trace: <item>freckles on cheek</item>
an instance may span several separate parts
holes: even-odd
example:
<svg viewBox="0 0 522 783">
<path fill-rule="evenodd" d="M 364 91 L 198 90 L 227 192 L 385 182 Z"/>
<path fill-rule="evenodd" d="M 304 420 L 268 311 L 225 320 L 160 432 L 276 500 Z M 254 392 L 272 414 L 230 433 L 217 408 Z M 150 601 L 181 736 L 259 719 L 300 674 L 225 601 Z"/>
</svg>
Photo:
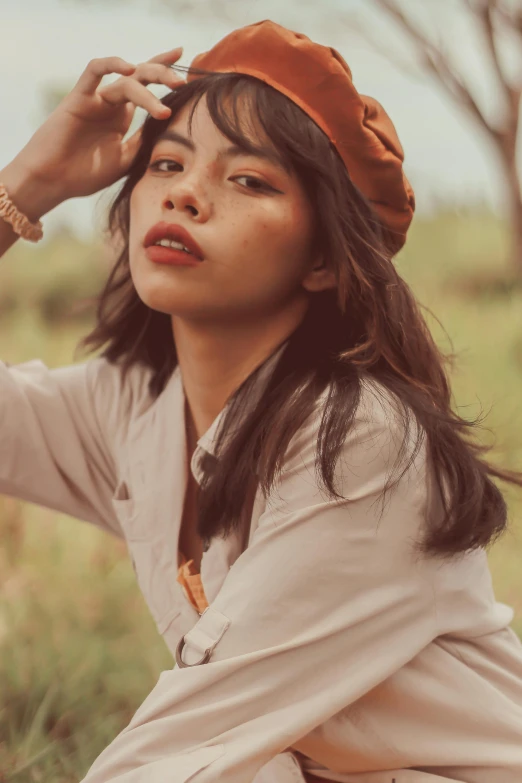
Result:
<svg viewBox="0 0 522 783">
<path fill-rule="evenodd" d="M 297 230 L 299 226 L 303 227 L 309 222 L 309 216 L 303 204 L 297 203 L 292 203 L 287 216 L 287 223 L 289 230 Z"/>
<path fill-rule="evenodd" d="M 262 241 L 267 241 L 267 242 L 277 234 L 279 229 L 277 225 L 271 224 L 268 222 L 261 222 L 258 227 L 258 231 L 257 232 Z"/>
<path fill-rule="evenodd" d="M 269 235 L 275 231 L 276 227 L 277 226 L 271 225 L 271 222 L 261 221 L 258 227 L 258 232 L 262 235 Z"/>
<path fill-rule="evenodd" d="M 249 228 L 243 233 L 243 236 L 239 243 L 241 250 L 245 251 L 250 248 L 254 247 L 264 247 L 271 243 L 276 235 L 277 229 L 267 221 L 250 222 Z"/>
</svg>

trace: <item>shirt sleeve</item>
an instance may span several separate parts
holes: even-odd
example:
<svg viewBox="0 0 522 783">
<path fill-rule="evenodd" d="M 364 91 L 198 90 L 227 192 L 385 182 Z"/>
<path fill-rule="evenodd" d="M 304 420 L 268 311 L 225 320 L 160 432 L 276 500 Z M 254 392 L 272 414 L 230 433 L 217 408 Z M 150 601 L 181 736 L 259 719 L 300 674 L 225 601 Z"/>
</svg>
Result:
<svg viewBox="0 0 522 783">
<path fill-rule="evenodd" d="M 84 363 L 51 369 L 38 359 L 12 365 L 0 361 L 0 493 L 52 509 L 94 524 L 118 536 L 123 535 L 111 503 L 117 481 L 115 449 L 117 399 L 120 395 L 117 368 L 99 357 Z"/>
<path fill-rule="evenodd" d="M 405 430 L 374 393 L 369 404 L 360 404 L 354 424 L 346 437 L 334 475 L 336 488 L 352 502 L 329 498 L 314 477 L 318 419 L 301 428 L 289 445 L 279 482 L 271 493 L 249 546 L 233 564 L 215 600 L 185 637 L 182 661 L 191 666 L 165 671 L 126 727 L 95 761 L 82 783 L 162 783 L 169 781 L 248 783 L 266 763 L 399 670 L 436 637 L 433 561 L 412 548 L 424 531 L 427 517 L 425 446 L 382 505 L 379 497 L 399 452 Z M 209 662 L 196 665 L 207 649 L 211 651 Z"/>
</svg>

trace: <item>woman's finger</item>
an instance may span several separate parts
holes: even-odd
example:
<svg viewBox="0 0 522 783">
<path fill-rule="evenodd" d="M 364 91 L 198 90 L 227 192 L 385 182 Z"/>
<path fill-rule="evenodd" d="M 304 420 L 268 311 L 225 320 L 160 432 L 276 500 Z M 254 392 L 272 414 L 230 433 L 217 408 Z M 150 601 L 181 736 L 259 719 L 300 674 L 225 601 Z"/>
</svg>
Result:
<svg viewBox="0 0 522 783">
<path fill-rule="evenodd" d="M 98 95 L 108 103 L 115 105 L 123 104 L 130 101 L 135 105 L 143 108 L 153 116 L 158 119 L 165 119 L 171 113 L 169 109 L 144 86 L 138 81 L 131 77 L 123 77 L 110 84 L 105 86 L 98 91 Z"/>
<path fill-rule="evenodd" d="M 185 81 L 172 71 L 170 67 L 157 63 L 156 64 L 148 63 L 140 63 L 131 77 L 143 85 L 154 83 L 160 83 L 172 88 Z"/>
<path fill-rule="evenodd" d="M 89 62 L 75 86 L 76 90 L 85 95 L 90 95 L 94 93 L 105 75 L 112 73 L 117 73 L 125 75 L 129 75 L 134 72 L 136 65 L 127 62 L 120 57 L 115 56 L 104 58 L 95 58 Z"/>
</svg>

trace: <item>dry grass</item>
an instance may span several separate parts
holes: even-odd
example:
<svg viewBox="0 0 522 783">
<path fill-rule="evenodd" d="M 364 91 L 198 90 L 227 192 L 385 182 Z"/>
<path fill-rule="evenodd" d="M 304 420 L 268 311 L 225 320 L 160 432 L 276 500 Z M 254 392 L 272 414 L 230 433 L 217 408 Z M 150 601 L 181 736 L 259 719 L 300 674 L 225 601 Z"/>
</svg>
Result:
<svg viewBox="0 0 522 783">
<path fill-rule="evenodd" d="M 83 523 L 7 497 L 0 497 L 0 726 L 0 781 L 77 783 L 100 752 L 125 725 L 164 669 L 172 666 L 172 660 L 149 615 L 135 582 L 124 544 Z M 519 287 L 484 287 L 483 281 L 498 276 L 506 243 L 502 225 L 490 216 L 448 215 L 429 222 L 416 221 L 407 247 L 396 263 L 418 297 L 444 324 L 460 357 L 453 376 L 456 404 L 471 417 L 491 408 L 483 437 L 494 445 L 493 459 L 522 471 L 522 294 Z M 0 356 L 11 364 L 38 357 L 53 367 L 71 362 L 77 339 L 89 324 L 51 330 L 42 325 L 41 310 L 17 294 L 17 285 L 23 289 L 32 263 L 49 291 L 48 277 L 61 274 L 53 266 L 53 247 L 30 251 L 15 248 L 2 261 L 5 286 L 10 282 L 14 307 L 0 330 Z M 507 492 L 512 530 L 494 546 L 489 556 L 497 598 L 516 608 L 515 630 L 522 634 L 522 492 Z M 436 337 L 446 351 L 450 346 L 434 318 L 427 316 Z M 58 255 L 61 269 L 65 250 Z M 9 276 L 20 262 L 16 277 Z M 83 258 L 93 255 L 82 248 Z"/>
</svg>

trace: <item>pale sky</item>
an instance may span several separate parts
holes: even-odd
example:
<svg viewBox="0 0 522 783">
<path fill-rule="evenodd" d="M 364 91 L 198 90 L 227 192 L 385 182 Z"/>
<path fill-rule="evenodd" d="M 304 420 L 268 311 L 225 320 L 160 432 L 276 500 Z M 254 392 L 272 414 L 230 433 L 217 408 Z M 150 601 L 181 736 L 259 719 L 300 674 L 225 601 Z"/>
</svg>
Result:
<svg viewBox="0 0 522 783">
<path fill-rule="evenodd" d="M 168 10 L 166 1 L 115 0 L 111 3 L 64 0 L 0 0 L 0 71 L 4 76 L 0 84 L 0 170 L 17 154 L 45 119 L 41 93 L 45 85 L 61 85 L 70 90 L 91 58 L 116 55 L 137 63 L 178 45 L 185 46 L 181 64 L 188 65 L 196 54 L 208 49 L 234 28 L 267 18 L 301 32 L 321 44 L 335 47 L 350 65 L 357 90 L 379 100 L 391 116 L 405 150 L 405 170 L 416 192 L 419 213 L 429 211 L 438 199 L 455 201 L 484 200 L 500 211 L 503 207 L 503 196 L 494 154 L 487 141 L 429 78 L 418 82 L 395 69 L 354 33 L 338 24 L 344 13 L 361 8 L 384 45 L 403 51 L 404 45 L 392 24 L 370 13 L 371 0 L 330 0 L 330 7 L 313 3 L 308 13 L 302 0 L 243 0 L 236 18 L 230 21 L 178 18 Z M 475 84 L 491 115 L 499 112 L 498 89 L 483 67 L 484 53 L 479 51 L 469 21 L 450 10 L 457 0 L 425 0 L 422 8 L 438 22 L 444 13 L 447 44 L 455 47 L 470 80 Z M 96 230 L 100 193 L 88 198 L 68 200 L 43 218 L 44 225 L 51 227 L 65 221 L 85 240 Z M 138 108 L 132 129 L 142 123 L 145 112 Z M 167 88 L 156 85 L 148 88 L 160 98 Z M 196 9 L 197 0 L 188 2 Z"/>
</svg>

